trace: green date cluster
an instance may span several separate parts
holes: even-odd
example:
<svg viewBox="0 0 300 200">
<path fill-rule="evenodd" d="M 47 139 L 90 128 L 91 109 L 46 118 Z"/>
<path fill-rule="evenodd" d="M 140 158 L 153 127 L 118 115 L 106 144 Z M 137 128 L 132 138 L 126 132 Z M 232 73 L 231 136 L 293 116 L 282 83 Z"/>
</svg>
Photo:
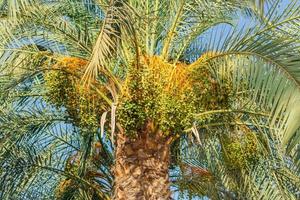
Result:
<svg viewBox="0 0 300 200">
<path fill-rule="evenodd" d="M 84 66 L 85 62 L 80 59 L 76 58 L 65 58 L 56 64 L 53 69 L 45 74 L 45 85 L 47 92 L 46 101 L 51 104 L 58 108 L 62 108 L 66 109 L 69 117 L 74 121 L 76 125 L 82 128 L 97 128 L 99 122 L 99 118 L 103 112 L 103 103 L 95 91 L 90 88 L 85 86 L 81 84 L 80 73 L 80 68 Z"/>
<path fill-rule="evenodd" d="M 228 96 L 213 78 L 206 67 L 198 65 L 194 67 L 183 63 L 171 64 L 164 61 L 161 58 L 155 57 L 146 57 L 138 69 L 133 67 L 129 70 L 129 74 L 123 89 L 120 107 L 118 110 L 118 119 L 128 134 L 135 135 L 138 131 L 142 129 L 147 122 L 154 122 L 157 131 L 158 129 L 167 135 L 172 134 L 179 134 L 191 127 L 195 119 L 193 115 L 202 111 L 224 106 L 227 104 Z"/>
<path fill-rule="evenodd" d="M 244 169 L 250 166 L 259 160 L 260 153 L 257 136 L 249 128 L 246 133 L 245 131 L 241 134 L 235 134 L 235 136 L 229 137 L 225 139 L 223 145 L 223 149 L 225 157 L 225 161 L 229 167 L 229 168 L 233 170 L 236 169 Z"/>
</svg>

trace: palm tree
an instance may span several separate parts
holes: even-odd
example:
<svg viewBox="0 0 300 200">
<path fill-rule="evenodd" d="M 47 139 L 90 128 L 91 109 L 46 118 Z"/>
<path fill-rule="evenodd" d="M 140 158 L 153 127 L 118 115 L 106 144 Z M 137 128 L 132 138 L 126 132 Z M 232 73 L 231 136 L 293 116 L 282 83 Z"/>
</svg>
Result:
<svg viewBox="0 0 300 200">
<path fill-rule="evenodd" d="M 80 0 L 56 1 L 20 0 L 12 2 L 1 1 L 0 43 L 2 54 L 1 58 L 0 115 L 0 195 L 1 199 L 170 199 L 172 192 L 181 196 L 206 196 L 213 199 L 299 199 L 299 160 L 300 108 L 299 27 L 300 9 L 298 0 L 292 0 L 285 8 L 280 0 L 259 1 L 256 5 L 253 1 L 157 0 L 115 0 L 107 1 Z M 238 17 L 245 17 L 242 21 L 233 20 Z"/>
</svg>

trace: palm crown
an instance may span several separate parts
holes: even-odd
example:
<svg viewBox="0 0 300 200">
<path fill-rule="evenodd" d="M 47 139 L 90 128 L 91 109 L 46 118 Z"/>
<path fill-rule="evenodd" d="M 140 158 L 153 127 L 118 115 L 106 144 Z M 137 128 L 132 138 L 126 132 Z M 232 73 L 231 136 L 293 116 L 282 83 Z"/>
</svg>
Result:
<svg viewBox="0 0 300 200">
<path fill-rule="evenodd" d="M 128 187 L 134 192 L 137 187 L 153 178 L 152 165 L 169 174 L 166 178 L 158 177 L 159 182 L 166 186 L 157 187 L 165 197 L 169 197 L 169 183 L 179 195 L 207 196 L 213 199 L 299 199 L 299 141 L 300 109 L 299 27 L 300 9 L 297 1 L 293 1 L 284 9 L 279 9 L 281 1 L 261 1 L 255 4 L 250 1 L 217 1 L 192 0 L 161 1 L 151 0 L 139 1 L 129 0 L 103 1 L 95 2 L 91 0 L 45 1 L 18 0 L 14 2 L 2 1 L 0 35 L 1 55 L 0 118 L 1 169 L 0 198 L 5 199 L 108 199 L 112 196 L 118 200 L 127 195 L 119 188 Z M 143 195 L 155 199 L 156 188 L 148 186 Z M 249 22 L 243 26 L 233 20 L 237 16 L 244 16 Z M 154 164 L 149 164 L 146 156 L 157 154 Z M 146 176 L 139 173 L 140 165 L 150 170 Z M 137 160 L 130 164 L 129 158 Z"/>
</svg>

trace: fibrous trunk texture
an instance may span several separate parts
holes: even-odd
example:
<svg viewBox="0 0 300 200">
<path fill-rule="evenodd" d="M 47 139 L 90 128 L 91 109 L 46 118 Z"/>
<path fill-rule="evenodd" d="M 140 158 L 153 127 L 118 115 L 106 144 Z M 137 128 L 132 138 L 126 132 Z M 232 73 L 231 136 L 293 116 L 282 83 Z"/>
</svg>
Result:
<svg viewBox="0 0 300 200">
<path fill-rule="evenodd" d="M 114 171 L 115 177 L 115 185 L 113 199 L 116 200 L 166 200 L 170 199 L 170 188 L 168 171 L 170 160 L 170 147 L 165 137 L 161 136 L 161 134 L 154 134 L 146 129 L 140 133 L 137 138 L 133 139 L 121 133 L 118 136 L 116 154 L 116 162 Z"/>
</svg>

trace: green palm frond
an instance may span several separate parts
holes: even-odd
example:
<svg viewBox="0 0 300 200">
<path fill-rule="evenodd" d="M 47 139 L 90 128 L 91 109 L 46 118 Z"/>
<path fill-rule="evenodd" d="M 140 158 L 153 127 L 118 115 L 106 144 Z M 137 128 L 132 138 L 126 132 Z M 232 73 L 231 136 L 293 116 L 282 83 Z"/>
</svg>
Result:
<svg viewBox="0 0 300 200">
<path fill-rule="evenodd" d="M 289 170 L 290 161 L 280 159 L 280 153 L 272 150 L 272 154 L 278 158 L 268 155 L 258 161 L 252 166 L 241 171 L 237 170 L 233 170 L 228 167 L 228 163 L 224 159 L 223 151 L 220 147 L 219 139 L 216 132 L 213 136 L 207 137 L 202 141 L 204 145 L 200 146 L 188 143 L 186 139 L 182 138 L 181 143 L 182 144 L 179 156 L 181 163 L 179 166 L 185 166 L 172 170 L 175 172 L 172 177 L 174 187 L 179 191 L 183 193 L 186 192 L 192 196 L 205 196 L 216 199 L 238 199 L 242 198 L 253 199 L 297 199 L 299 195 L 299 180 L 297 175 Z M 208 132 L 202 129 L 203 135 L 209 134 L 213 134 L 213 132 Z M 221 138 L 224 131 L 219 131 Z"/>
<path fill-rule="evenodd" d="M 241 30 L 236 28 L 225 32 L 225 37 L 219 37 L 220 31 L 224 30 L 212 30 L 208 33 L 212 35 L 208 38 L 204 38 L 209 41 L 199 46 L 203 49 L 194 49 L 197 51 L 214 51 L 220 54 L 236 54 L 255 55 L 264 59 L 268 62 L 272 62 L 285 69 L 290 74 L 290 78 L 293 79 L 299 83 L 299 72 L 297 54 L 299 50 L 299 41 L 295 37 L 299 28 L 298 17 L 299 19 L 299 5 L 295 4 L 291 4 L 291 6 L 287 7 L 279 17 L 275 14 L 274 14 L 277 8 L 275 5 L 266 15 L 268 16 L 268 21 L 252 27 L 250 26 L 246 27 Z M 203 40 L 198 41 L 203 43 Z M 251 19 L 249 23 L 251 26 Z M 258 23 L 254 21 L 253 23 Z M 226 29 L 227 27 L 222 27 Z"/>
<path fill-rule="evenodd" d="M 84 77 L 85 81 L 89 82 L 94 79 L 98 76 L 100 72 L 110 76 L 112 75 L 111 69 L 107 67 L 112 59 L 113 55 L 117 55 L 117 50 L 120 46 L 121 37 L 126 42 L 126 38 L 131 41 L 131 38 L 127 35 L 129 34 L 133 35 L 132 31 L 131 22 L 129 18 L 130 14 L 127 10 L 130 10 L 129 6 L 125 2 L 117 0 L 115 0 L 101 7 L 106 9 L 104 9 L 105 15 L 102 26 L 100 32 L 93 49 L 89 64 L 86 69 Z"/>
<path fill-rule="evenodd" d="M 34 38 L 39 38 L 43 40 L 54 41 L 53 45 L 59 46 L 59 43 L 64 44 L 66 50 L 66 46 L 70 52 L 63 52 L 63 48 L 59 51 L 65 54 L 69 53 L 81 57 L 86 57 L 90 55 L 91 51 L 91 45 L 96 33 L 90 30 L 95 30 L 99 27 L 100 21 L 99 19 L 92 17 L 92 15 L 87 15 L 87 10 L 83 9 L 78 9 L 78 4 L 72 3 L 74 4 L 52 4 L 48 6 L 38 5 L 33 6 L 30 10 L 24 10 L 21 15 L 16 26 L 14 21 L 3 22 L 2 29 L 2 44 L 8 44 L 10 41 L 14 43 L 21 39 L 28 38 L 28 40 L 34 40 Z M 78 23 L 78 19 L 73 17 L 77 15 L 79 16 L 83 15 L 87 16 Z M 75 13 L 62 12 L 62 10 L 69 10 L 76 9 Z M 47 48 L 53 48 L 57 49 L 57 47 L 50 47 Z M 53 20 L 55 20 L 56 24 L 53 24 Z M 40 29 L 40 31 L 36 31 Z"/>
<path fill-rule="evenodd" d="M 298 61 L 299 43 L 290 33 L 295 33 L 299 28 L 297 25 L 297 19 L 299 15 L 299 5 L 293 3 L 285 9 L 280 17 L 274 16 L 277 4 L 267 12 L 268 22 L 262 24 L 248 29 L 248 31 L 243 30 L 239 31 L 235 30 L 227 32 L 227 36 L 222 40 L 217 38 L 217 31 L 213 33 L 208 43 L 203 44 L 202 51 L 211 51 L 216 53 L 206 60 L 212 72 L 222 86 L 227 87 L 233 87 L 232 101 L 229 113 L 239 112 L 242 120 L 237 122 L 269 129 L 269 133 L 270 137 L 275 138 L 283 144 L 281 148 L 285 148 L 291 138 L 295 138 L 294 136 L 300 125 L 299 116 L 299 65 Z M 215 126 L 222 125 L 225 123 L 220 122 L 211 124 Z M 211 115 L 215 112 L 220 114 L 225 111 L 212 111 Z M 264 116 L 260 115 L 262 110 Z M 208 125 L 204 123 L 203 126 Z M 294 139 L 294 146 L 296 142 Z"/>
<path fill-rule="evenodd" d="M 294 79 L 289 79 L 290 74 L 275 64 L 257 56 L 243 55 L 221 55 L 209 60 L 208 65 L 219 83 L 225 87 L 232 88 L 230 94 L 230 109 L 214 110 L 201 113 L 195 116 L 200 120 L 197 125 L 202 143 L 206 145 L 212 136 L 208 136 L 207 132 L 214 135 L 219 135 L 220 139 L 233 132 L 232 127 L 246 126 L 257 135 L 263 154 L 270 156 L 262 158 L 266 161 L 256 163 L 257 168 L 250 169 L 240 172 L 244 174 L 234 175 L 230 179 L 223 177 L 230 182 L 225 182 L 229 186 L 236 176 L 241 178 L 237 184 L 245 188 L 245 191 L 238 187 L 229 189 L 229 191 L 235 190 L 239 192 L 235 194 L 236 196 L 259 199 L 294 199 L 299 198 L 292 194 L 298 194 L 299 186 L 297 182 L 290 181 L 296 179 L 282 177 L 281 169 L 290 169 L 294 172 L 288 175 L 297 177 L 298 171 L 296 174 L 298 163 L 295 153 L 289 154 L 290 151 L 295 152 L 298 145 L 297 137 L 299 133 L 300 120 L 300 93 L 299 86 Z M 219 150 L 213 153 L 223 155 L 223 160 L 226 153 L 222 144 L 221 140 L 219 146 L 214 147 Z M 229 172 L 229 177 L 231 176 L 230 171 L 225 167 L 220 174 L 225 174 Z M 209 155 L 207 159 L 215 156 Z M 196 157 L 196 160 L 203 160 Z M 218 165 L 228 165 L 223 163 Z M 207 120 L 203 121 L 204 116 Z M 267 177 L 263 178 L 265 174 Z"/>
<path fill-rule="evenodd" d="M 101 198 L 106 199 L 108 194 L 111 190 L 111 176 L 109 169 L 112 164 L 112 156 L 105 144 L 101 145 L 101 151 L 95 167 L 102 169 L 102 171 L 97 173 L 101 176 L 95 181 L 100 183 L 92 183 L 89 177 L 90 171 L 95 164 L 89 160 L 91 152 L 88 150 L 94 142 L 83 140 L 78 129 L 67 122 L 65 117 L 55 116 L 56 112 L 51 115 L 51 111 L 42 111 L 39 104 L 34 111 L 32 105 L 30 111 L 26 106 L 22 109 L 18 106 L 18 111 L 15 115 L 13 110 L 9 111 L 9 114 L 3 111 L 0 115 L 1 123 L 0 129 L 1 131 L 1 144 L 2 148 L 0 153 L 1 161 L 1 167 L 7 169 L 0 172 L 1 181 L 5 181 L 5 184 L 1 184 L 1 189 L 4 200 L 12 194 L 21 199 L 23 195 L 30 195 L 33 189 L 36 192 L 45 190 L 52 191 L 53 195 L 59 184 L 59 181 L 63 181 L 62 177 L 73 180 L 77 184 L 76 188 L 92 187 Z M 80 158 L 80 163 L 90 163 L 90 165 L 78 165 L 78 170 L 83 170 L 85 175 L 76 174 L 75 168 L 71 171 L 67 168 L 70 158 L 75 158 L 73 153 L 83 152 L 87 150 L 90 152 L 88 156 Z M 40 184 L 46 184 L 44 188 L 38 188 Z M 36 101 L 33 105 L 37 105 Z"/>
<path fill-rule="evenodd" d="M 272 63 L 267 63 L 263 60 L 258 58 L 242 55 L 234 58 L 229 56 L 221 57 L 217 58 L 212 64 L 212 69 L 220 81 L 224 83 L 228 80 L 232 81 L 234 94 L 241 96 L 245 95 L 245 97 L 250 102 L 246 105 L 235 105 L 243 107 L 236 107 L 237 110 L 246 106 L 251 109 L 259 109 L 264 112 L 268 113 L 270 117 L 267 118 L 267 125 L 274 129 L 274 137 L 278 137 L 285 145 L 293 135 L 299 126 L 300 121 L 299 120 L 299 101 L 300 97 L 299 90 L 299 85 L 293 79 L 289 79 L 289 74 L 282 70 Z M 254 110 L 252 111 L 256 112 L 259 110 Z"/>
<path fill-rule="evenodd" d="M 22 11 L 22 10 L 26 9 L 26 8 L 31 6 L 35 1 L 33 0 L 18 0 L 14 1 L 3 1 L 1 2 L 3 9 L 4 7 L 6 11 L 8 16 L 13 19 L 15 20 Z"/>
</svg>

